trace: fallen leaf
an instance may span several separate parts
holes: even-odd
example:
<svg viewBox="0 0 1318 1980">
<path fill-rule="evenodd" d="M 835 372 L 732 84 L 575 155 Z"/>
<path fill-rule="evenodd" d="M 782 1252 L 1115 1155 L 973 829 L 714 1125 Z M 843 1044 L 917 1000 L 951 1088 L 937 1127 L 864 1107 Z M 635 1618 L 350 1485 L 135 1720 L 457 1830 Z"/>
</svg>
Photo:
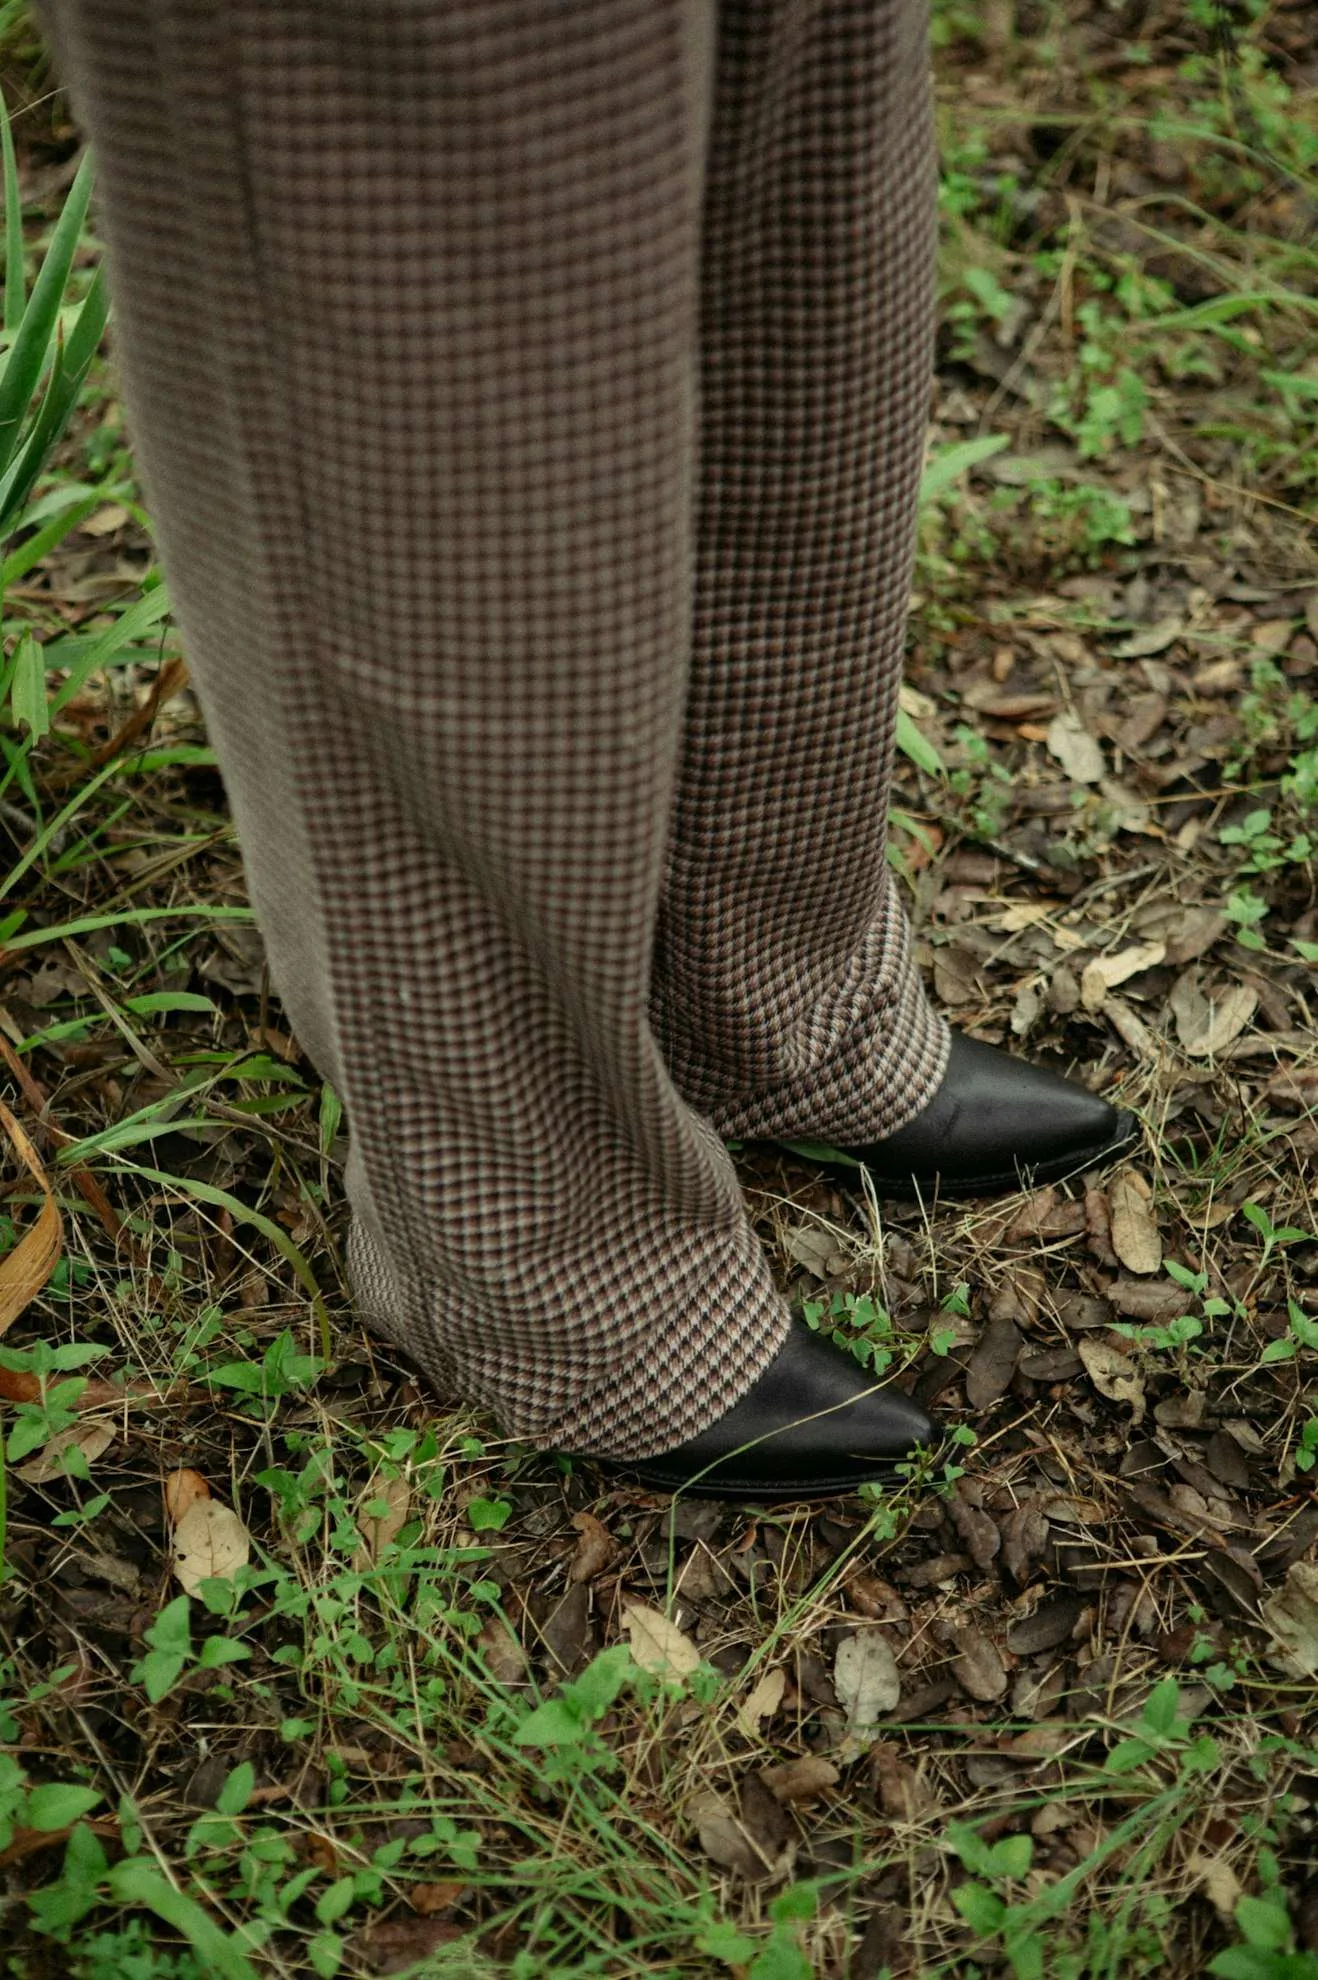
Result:
<svg viewBox="0 0 1318 1980">
<path fill-rule="evenodd" d="M 191 1468 L 180 1468 L 169 1474 L 164 1481 L 163 1495 L 166 1514 L 171 1524 L 177 1526 L 195 1502 L 212 1498 L 211 1487 L 203 1475 Z"/>
<path fill-rule="evenodd" d="M 373 1974 L 386 1975 L 411 1973 L 419 1961 L 468 1936 L 469 1926 L 415 1914 L 398 1914 L 369 1925 L 351 1936 L 347 1944 L 357 1958 L 365 1962 L 367 1971 Z"/>
<path fill-rule="evenodd" d="M 854 1758 L 870 1743 L 863 1737 L 900 1704 L 901 1684 L 892 1649 L 878 1628 L 849 1634 L 839 1642 L 835 1657 L 833 1679 L 837 1699 L 846 1715 L 846 1732 L 842 1751 Z"/>
<path fill-rule="evenodd" d="M 1160 620 L 1151 626 L 1139 629 L 1112 650 L 1115 658 L 1149 658 L 1167 650 L 1186 629 L 1183 619 L 1170 617 Z"/>
<path fill-rule="evenodd" d="M 1077 1350 L 1091 1381 L 1101 1394 L 1110 1400 L 1131 1406 L 1133 1424 L 1142 1423 L 1145 1412 L 1145 1397 L 1143 1380 L 1135 1363 L 1126 1355 L 1100 1338 L 1086 1335 L 1077 1342 Z"/>
<path fill-rule="evenodd" d="M 1164 1325 L 1185 1312 L 1186 1296 L 1182 1289 L 1168 1282 L 1119 1279 L 1107 1287 L 1107 1299 L 1113 1309 L 1124 1318 Z"/>
<path fill-rule="evenodd" d="M 815 1800 L 840 1779 L 839 1769 L 821 1756 L 808 1755 L 783 1764 L 762 1769 L 759 1777 L 778 1802 L 786 1805 L 807 1803 Z"/>
<path fill-rule="evenodd" d="M 1058 1647 L 1070 1639 L 1080 1618 L 1087 1606 L 1084 1597 L 1076 1593 L 1066 1592 L 1041 1603 L 1031 1614 L 1011 1626 L 1006 1639 L 1008 1647 L 1016 1656 L 1029 1656 Z"/>
<path fill-rule="evenodd" d="M 414 1912 L 421 1916 L 433 1916 L 451 1907 L 460 1899 L 467 1886 L 464 1882 L 456 1880 L 433 1882 L 419 1882 L 410 1885 L 407 1890 L 407 1899 Z"/>
<path fill-rule="evenodd" d="M 1094 958 L 1084 969 L 1081 979 L 1081 1002 L 1086 1010 L 1096 1011 L 1102 1008 L 1108 991 L 1133 976 L 1162 962 L 1165 956 L 1165 945 L 1160 942 L 1147 942 L 1130 946 L 1118 952 Z"/>
<path fill-rule="evenodd" d="M 1180 967 L 1204 954 L 1225 933 L 1226 917 L 1214 908 L 1198 906 L 1177 909 L 1175 922 L 1166 934 L 1167 963 Z"/>
<path fill-rule="evenodd" d="M 1243 1886 L 1229 1862 L 1223 1857 L 1209 1857 L 1199 1851 L 1187 1858 L 1186 1869 L 1200 1883 L 1222 1922 L 1228 1924 L 1233 1920 L 1236 1908 L 1243 1893 Z"/>
<path fill-rule="evenodd" d="M 1105 775 L 1106 767 L 1101 747 L 1074 712 L 1064 710 L 1054 717 L 1046 731 L 1047 749 L 1073 780 L 1083 784 L 1096 784 Z"/>
<path fill-rule="evenodd" d="M 1004 1394 L 1012 1379 L 1023 1345 L 1023 1338 L 1010 1317 L 1000 1317 L 990 1321 L 975 1348 L 967 1367 L 965 1381 L 967 1401 L 976 1412 L 986 1409 Z"/>
<path fill-rule="evenodd" d="M 1155 1061 L 1159 1055 L 1159 1043 L 1157 1038 L 1125 1001 L 1110 993 L 1105 998 L 1102 1008 L 1104 1015 L 1137 1058 L 1144 1061 Z"/>
<path fill-rule="evenodd" d="M 1030 1563 L 1043 1557 L 1047 1549 L 1049 1538 L 1048 1522 L 1036 1499 L 1031 1498 L 1012 1508 L 1002 1524 L 1002 1559 L 1017 1585 L 1023 1587 L 1028 1580 Z"/>
<path fill-rule="evenodd" d="M 783 1236 L 783 1245 L 789 1256 L 818 1278 L 826 1279 L 845 1265 L 846 1259 L 835 1238 L 817 1225 L 803 1223 L 787 1230 Z"/>
<path fill-rule="evenodd" d="M 1280 1068 L 1267 1082 L 1263 1090 L 1265 1099 L 1292 1109 L 1305 1112 L 1318 1107 L 1318 1065 L 1301 1066 L 1292 1062 Z"/>
<path fill-rule="evenodd" d="M 248 1562 L 250 1555 L 250 1536 L 237 1513 L 214 1498 L 197 1498 L 173 1528 L 174 1573 L 186 1593 L 195 1594 L 203 1581 L 210 1578 L 227 1579 Z"/>
<path fill-rule="evenodd" d="M 16 1468 L 16 1475 L 26 1483 L 43 1485 L 68 1476 L 65 1459 L 69 1450 L 78 1449 L 89 1465 L 99 1458 L 114 1441 L 117 1427 L 102 1420 L 91 1419 L 75 1424 L 55 1433 L 35 1456 L 25 1464 Z"/>
<path fill-rule="evenodd" d="M 1270 657 L 1275 657 L 1285 651 L 1295 630 L 1295 621 L 1291 619 L 1274 619 L 1258 621 L 1250 632 L 1251 646 Z"/>
<path fill-rule="evenodd" d="M 363 1572 L 374 1566 L 408 1520 L 411 1497 L 410 1485 L 404 1476 L 376 1473 L 368 1482 L 359 1504 L 357 1523 L 363 1542 L 354 1553 L 352 1564 L 354 1571 Z M 382 1503 L 386 1510 L 379 1515 L 365 1513 L 364 1507 Z"/>
<path fill-rule="evenodd" d="M 1262 1604 L 1262 1618 L 1278 1647 L 1271 1660 L 1293 1675 L 1304 1678 L 1318 1678 L 1318 1565 L 1297 1560 L 1289 1567 L 1283 1588 Z"/>
<path fill-rule="evenodd" d="M 645 1671 L 668 1678 L 679 1678 L 689 1675 L 701 1663 L 701 1655 L 695 1644 L 677 1626 L 655 1609 L 636 1602 L 627 1602 L 623 1609 L 623 1625 L 628 1637 L 633 1659 Z"/>
<path fill-rule="evenodd" d="M 507 1623 L 501 1617 L 490 1615 L 476 1638 L 476 1645 L 490 1674 L 499 1682 L 508 1685 L 525 1683 L 528 1679 L 527 1659 L 522 1645 Z"/>
<path fill-rule="evenodd" d="M 775 1715 L 780 1706 L 786 1689 L 786 1672 L 781 1667 L 764 1671 L 736 1713 L 737 1728 L 746 1739 L 754 1740 L 759 1739 L 762 1721 Z"/>
<path fill-rule="evenodd" d="M 958 1492 L 954 1492 L 946 1508 L 963 1546 L 977 1566 L 986 1570 L 997 1556 L 1001 1546 L 1001 1536 L 997 1526 L 987 1513 L 966 1501 Z"/>
<path fill-rule="evenodd" d="M 1173 988 L 1169 1001 L 1176 1020 L 1178 1036 L 1185 1051 L 1191 1056 L 1210 1057 L 1220 1052 L 1238 1037 L 1252 1017 L 1258 1004 L 1258 992 L 1243 984 L 1231 984 L 1214 1001 L 1183 976 Z"/>
<path fill-rule="evenodd" d="M 1127 1168 L 1119 1171 L 1109 1184 L 1108 1191 L 1111 1220 L 1111 1241 L 1120 1263 L 1130 1271 L 1143 1275 L 1157 1273 L 1162 1266 L 1163 1244 L 1153 1215 L 1151 1187 L 1136 1170 Z"/>
<path fill-rule="evenodd" d="M 1029 1760 L 1051 1759 L 1065 1750 L 1068 1745 L 1084 1739 L 1085 1734 L 1071 1722 L 1063 1720 L 1050 1720 L 1036 1723 L 1008 1741 L 1002 1750 L 1014 1758 Z"/>
<path fill-rule="evenodd" d="M 914 1821 L 935 1811 L 938 1805 L 936 1796 L 914 1767 L 904 1760 L 897 1746 L 891 1742 L 879 1741 L 872 1750 L 870 1759 L 881 1808 L 886 1816 L 895 1821 Z"/>
<path fill-rule="evenodd" d="M 571 1523 L 580 1536 L 568 1569 L 568 1580 L 574 1583 L 591 1581 L 611 1564 L 616 1554 L 616 1545 L 604 1524 L 592 1514 L 583 1511 L 573 1514 Z"/>
<path fill-rule="evenodd" d="M 909 1618 L 909 1606 L 891 1585 L 877 1577 L 862 1572 L 853 1575 L 845 1585 L 845 1593 L 852 1606 L 862 1615 L 874 1620 L 903 1621 Z"/>
<path fill-rule="evenodd" d="M 112 534 L 129 521 L 128 511 L 121 505 L 112 503 L 101 507 L 79 525 L 80 533 L 96 537 Z"/>
<path fill-rule="evenodd" d="M 728 1802 L 713 1790 L 705 1789 L 696 1793 L 686 1804 L 686 1813 L 695 1828 L 702 1848 L 711 1861 L 748 1879 L 766 1878 L 773 1873 L 774 1864 L 756 1845 Z"/>
<path fill-rule="evenodd" d="M 984 1703 L 1000 1698 L 1007 1690 L 1008 1676 L 1001 1657 L 991 1638 L 981 1630 L 962 1626 L 955 1626 L 951 1629 L 956 1651 L 952 1661 L 953 1673 L 961 1687 L 972 1697 Z"/>
<path fill-rule="evenodd" d="M 588 1664 L 597 1646 L 590 1622 L 590 1593 L 587 1583 L 570 1584 L 560 1599 L 554 1603 L 543 1623 L 541 1632 L 546 1652 L 564 1676 L 573 1677 Z"/>
<path fill-rule="evenodd" d="M 0 1121 L 21 1162 L 40 1190 L 43 1201 L 35 1221 L 0 1264 L 0 1334 L 4 1333 L 47 1283 L 63 1251 L 63 1223 L 48 1178 L 32 1143 L 5 1104 L 0 1101 Z"/>
<path fill-rule="evenodd" d="M 1168 711 L 1168 698 L 1161 693 L 1153 691 L 1134 696 L 1129 703 L 1124 716 L 1114 733 L 1113 739 L 1121 750 L 1127 753 L 1136 752 L 1152 739 L 1161 727 Z"/>
</svg>

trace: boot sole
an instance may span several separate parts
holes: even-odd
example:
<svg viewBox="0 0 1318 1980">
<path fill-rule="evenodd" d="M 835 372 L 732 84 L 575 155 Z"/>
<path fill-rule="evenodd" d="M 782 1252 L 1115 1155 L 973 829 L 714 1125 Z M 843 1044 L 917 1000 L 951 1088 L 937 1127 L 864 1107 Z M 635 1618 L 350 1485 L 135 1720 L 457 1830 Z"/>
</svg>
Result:
<svg viewBox="0 0 1318 1980">
<path fill-rule="evenodd" d="M 931 1176 L 923 1182 L 914 1177 L 884 1176 L 856 1157 L 845 1162 L 832 1161 L 817 1152 L 807 1158 L 840 1175 L 863 1167 L 870 1175 L 879 1194 L 903 1200 L 923 1199 L 931 1196 L 953 1201 L 1022 1192 L 1068 1180 L 1121 1154 L 1138 1139 L 1139 1123 L 1131 1116 L 1129 1127 L 1084 1151 L 1075 1151 L 1008 1172 L 970 1178 Z M 778 1145 L 791 1149 L 790 1141 Z"/>
<path fill-rule="evenodd" d="M 814 1480 L 774 1485 L 761 1481 L 714 1476 L 693 1480 L 646 1469 L 644 1462 L 626 1466 L 614 1460 L 609 1466 L 643 1484 L 669 1493 L 690 1492 L 694 1498 L 751 1501 L 761 1505 L 809 1502 L 855 1493 L 862 1484 L 890 1484 L 896 1481 L 896 1465 L 912 1460 L 894 1459 L 876 1465 L 863 1476 Z"/>
</svg>

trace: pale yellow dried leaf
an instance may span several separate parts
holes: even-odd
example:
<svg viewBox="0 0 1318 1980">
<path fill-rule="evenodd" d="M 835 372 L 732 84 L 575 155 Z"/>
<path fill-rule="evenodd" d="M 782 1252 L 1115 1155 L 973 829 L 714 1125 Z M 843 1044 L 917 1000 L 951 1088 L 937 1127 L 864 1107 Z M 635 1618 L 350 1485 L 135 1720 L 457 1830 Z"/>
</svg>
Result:
<svg viewBox="0 0 1318 1980">
<path fill-rule="evenodd" d="M 846 1733 L 841 1751 L 848 1759 L 866 1750 L 884 1716 L 895 1710 L 901 1698 L 901 1683 L 891 1647 L 880 1629 L 866 1629 L 844 1637 L 837 1646 L 833 1674 L 834 1690 L 846 1716 Z"/>
<path fill-rule="evenodd" d="M 623 1607 L 623 1624 L 634 1660 L 642 1669 L 671 1679 L 688 1676 L 701 1662 L 700 1653 L 695 1644 L 672 1622 L 658 1611 L 642 1603 L 628 1602 Z"/>
<path fill-rule="evenodd" d="M 737 1712 L 737 1727 L 744 1737 L 753 1740 L 759 1738 L 762 1721 L 773 1716 L 779 1710 L 786 1687 L 786 1673 L 781 1667 L 764 1671 Z"/>
<path fill-rule="evenodd" d="M 1262 1603 L 1261 1616 L 1277 1646 L 1271 1660 L 1298 1678 L 1318 1678 L 1318 1565 L 1299 1560 L 1291 1565 L 1282 1588 Z"/>
<path fill-rule="evenodd" d="M 1121 1263 L 1132 1272 L 1143 1275 L 1153 1274 L 1161 1270 L 1163 1251 L 1162 1240 L 1153 1214 L 1151 1189 L 1146 1180 L 1135 1170 L 1127 1168 L 1119 1171 L 1113 1178 L 1108 1188 L 1112 1245 Z"/>
<path fill-rule="evenodd" d="M 1070 711 L 1063 711 L 1054 717 L 1047 730 L 1046 738 L 1048 750 L 1073 780 L 1085 784 L 1097 783 L 1105 775 L 1106 765 L 1100 745 L 1087 730 L 1078 715 Z"/>
<path fill-rule="evenodd" d="M 88 1419 L 55 1433 L 32 1459 L 16 1469 L 16 1475 L 27 1483 L 43 1485 L 67 1476 L 64 1462 L 65 1454 L 73 1448 L 79 1449 L 89 1465 L 102 1455 L 115 1440 L 116 1426 L 102 1420 Z"/>
<path fill-rule="evenodd" d="M 1193 1016 L 1182 1022 L 1181 1011 L 1175 1007 L 1179 1033 L 1184 1050 L 1193 1057 L 1211 1057 L 1221 1052 L 1238 1037 L 1252 1018 L 1258 1003 L 1257 992 L 1244 985 L 1230 985 L 1216 1000 L 1203 999 L 1203 1010 L 1195 1008 Z"/>
<path fill-rule="evenodd" d="M 203 1581 L 210 1578 L 228 1579 L 250 1559 L 250 1535 L 235 1511 L 212 1497 L 195 1501 L 175 1527 L 173 1538 L 175 1575 L 186 1593 L 195 1593 Z"/>
<path fill-rule="evenodd" d="M 1084 969 L 1081 980 L 1081 1002 L 1087 1010 L 1096 1011 L 1103 1007 L 1108 991 L 1133 976 L 1160 963 L 1166 955 L 1165 943 L 1146 942 L 1129 946 L 1121 951 L 1094 958 Z"/>
<path fill-rule="evenodd" d="M 378 1473 L 368 1482 L 358 1507 L 356 1523 L 362 1535 L 362 1543 L 354 1554 L 352 1565 L 355 1571 L 362 1572 L 373 1566 L 407 1521 L 411 1502 L 411 1488 L 405 1476 Z M 368 1515 L 364 1507 L 384 1502 L 386 1511 L 378 1516 Z"/>
</svg>

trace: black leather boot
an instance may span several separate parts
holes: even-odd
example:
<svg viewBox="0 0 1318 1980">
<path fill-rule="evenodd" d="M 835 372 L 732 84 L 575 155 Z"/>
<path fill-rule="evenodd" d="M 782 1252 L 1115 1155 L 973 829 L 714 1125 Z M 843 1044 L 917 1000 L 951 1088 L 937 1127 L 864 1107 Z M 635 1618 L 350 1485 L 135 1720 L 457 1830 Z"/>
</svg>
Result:
<svg viewBox="0 0 1318 1980">
<path fill-rule="evenodd" d="M 878 1386 L 851 1354 L 811 1331 L 798 1317 L 780 1353 L 742 1399 L 713 1426 L 674 1449 L 636 1461 L 597 1460 L 665 1490 L 690 1490 L 694 1496 L 768 1502 L 815 1499 L 850 1491 L 863 1482 L 891 1479 L 894 1466 L 934 1440 L 934 1425 L 924 1410 L 894 1386 Z"/>
<path fill-rule="evenodd" d="M 932 1194 L 936 1189 L 952 1197 L 989 1195 L 1057 1181 L 1112 1157 L 1134 1141 L 1139 1122 L 1082 1086 L 979 1041 L 954 1033 L 946 1075 L 931 1101 L 915 1119 L 886 1139 L 869 1145 L 840 1147 L 837 1152 L 868 1169 L 880 1191 L 895 1195 Z M 786 1142 L 826 1164 L 828 1158 L 820 1144 Z"/>
</svg>

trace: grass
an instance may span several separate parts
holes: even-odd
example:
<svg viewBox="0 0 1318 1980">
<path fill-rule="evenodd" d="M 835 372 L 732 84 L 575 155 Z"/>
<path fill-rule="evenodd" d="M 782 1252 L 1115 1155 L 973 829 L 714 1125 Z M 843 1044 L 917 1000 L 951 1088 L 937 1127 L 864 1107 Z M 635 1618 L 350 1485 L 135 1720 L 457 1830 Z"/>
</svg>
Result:
<svg viewBox="0 0 1318 1980">
<path fill-rule="evenodd" d="M 268 986 L 228 820 L 159 581 L 99 333 L 95 254 L 69 189 L 75 137 L 44 89 L 21 9 L 1 11 L 28 211 L 7 252 L 11 384 L 18 268 L 50 270 L 28 345 L 49 355 L 57 316 L 73 392 L 29 366 L 12 442 L 47 411 L 34 478 L 4 513 L 0 755 L 0 1048 L 15 1139 L 0 1216 L 3 1573 L 0 1577 L 0 1843 L 8 1971 L 19 1980 L 178 1980 L 348 1974 L 788 1980 L 1010 1974 L 1018 1980 L 1316 1980 L 1318 1249 L 1314 1209 L 1318 613 L 1314 43 L 1308 9 L 1279 6 L 1218 8 L 942 5 L 936 11 L 943 147 L 943 317 L 894 840 L 935 992 L 960 1026 L 1085 1072 L 1140 1112 L 1150 1133 L 1135 1174 L 986 1207 L 892 1206 L 824 1181 L 804 1156 L 742 1153 L 751 1209 L 788 1290 L 871 1367 L 908 1366 L 955 1435 L 895 1493 L 769 1513 L 651 1496 L 508 1445 L 477 1417 L 446 1413 L 351 1319 L 343 1280 L 340 1108 L 290 1036 Z"/>
</svg>

